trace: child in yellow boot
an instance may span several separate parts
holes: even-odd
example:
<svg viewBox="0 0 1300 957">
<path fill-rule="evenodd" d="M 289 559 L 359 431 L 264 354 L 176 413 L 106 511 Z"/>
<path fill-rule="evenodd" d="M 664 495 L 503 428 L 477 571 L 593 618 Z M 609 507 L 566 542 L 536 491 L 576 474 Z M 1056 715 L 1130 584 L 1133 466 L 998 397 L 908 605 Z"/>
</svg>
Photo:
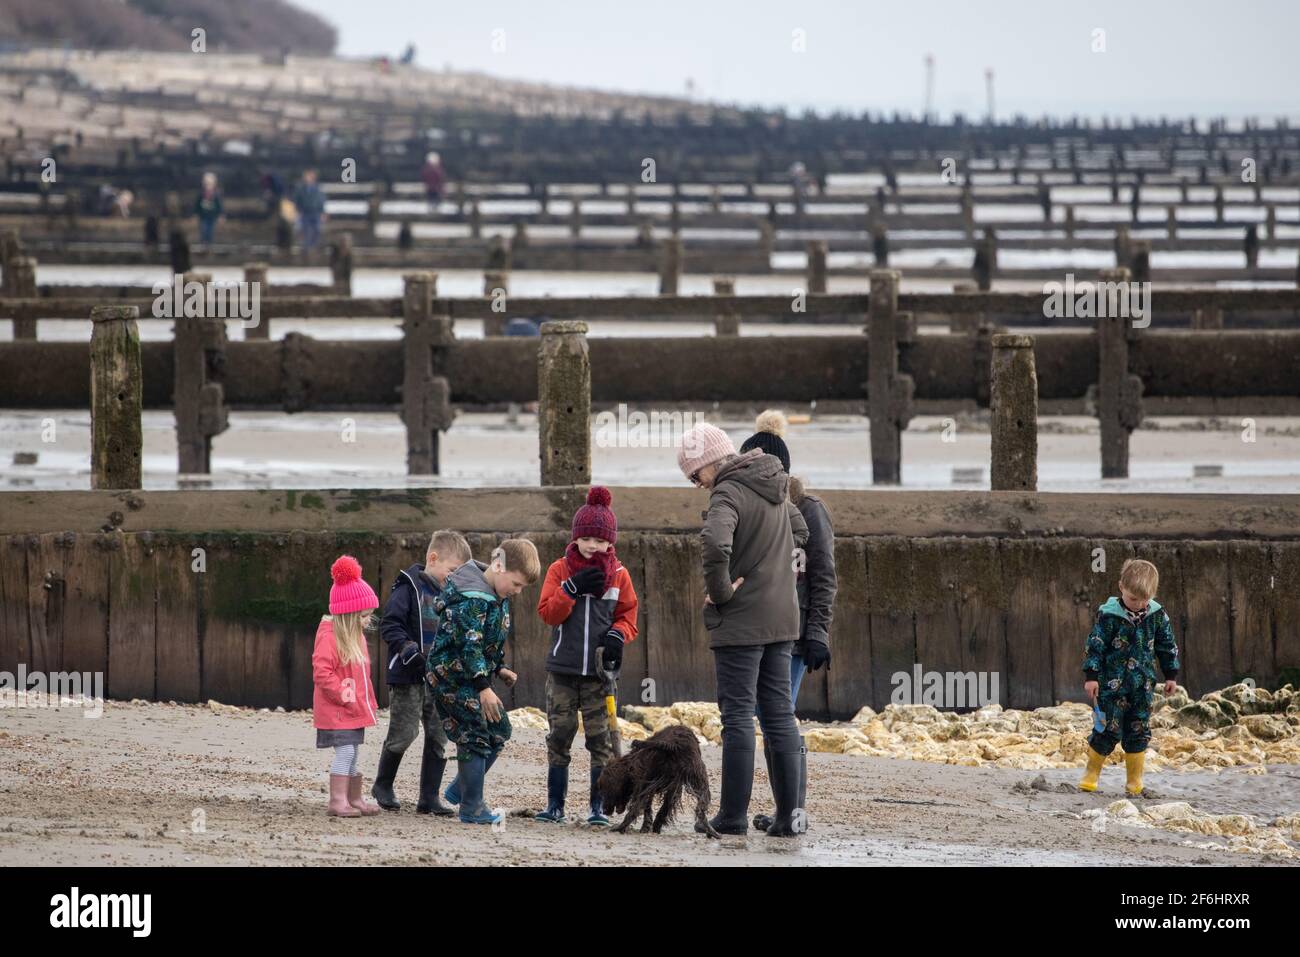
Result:
<svg viewBox="0 0 1300 957">
<path fill-rule="evenodd" d="M 1084 690 L 1102 716 L 1102 728 L 1089 736 L 1087 768 L 1078 788 L 1087 792 L 1095 791 L 1102 766 L 1117 744 L 1122 743 L 1127 773 L 1126 792 L 1131 798 L 1141 794 L 1145 752 L 1150 740 L 1151 693 L 1157 680 L 1155 668 L 1157 661 L 1165 678 L 1164 694 L 1173 694 L 1180 665 L 1168 612 L 1154 599 L 1159 579 L 1158 569 L 1149 561 L 1132 558 L 1124 563 L 1119 582 L 1120 597 L 1111 597 L 1099 607 L 1096 620 L 1087 640 L 1084 663 L 1085 681 Z"/>
</svg>

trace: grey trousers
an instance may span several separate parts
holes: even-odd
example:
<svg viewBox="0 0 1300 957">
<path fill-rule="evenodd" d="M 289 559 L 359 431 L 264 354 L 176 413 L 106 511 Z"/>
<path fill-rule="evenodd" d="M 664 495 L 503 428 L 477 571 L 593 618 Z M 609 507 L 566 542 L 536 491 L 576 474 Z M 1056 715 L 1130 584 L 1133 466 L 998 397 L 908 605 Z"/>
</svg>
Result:
<svg viewBox="0 0 1300 957">
<path fill-rule="evenodd" d="M 400 755 L 413 743 L 422 725 L 426 738 L 434 745 L 435 757 L 440 759 L 446 756 L 447 737 L 435 709 L 432 689 L 423 681 L 419 684 L 390 685 L 390 723 L 383 747 L 387 751 Z"/>
<path fill-rule="evenodd" d="M 765 645 L 714 648 L 718 703 L 721 712 L 723 748 L 754 751 L 753 717 L 757 709 L 764 738 L 774 753 L 794 753 L 800 749 L 799 733 L 791 700 L 790 668 L 793 640 Z"/>
</svg>

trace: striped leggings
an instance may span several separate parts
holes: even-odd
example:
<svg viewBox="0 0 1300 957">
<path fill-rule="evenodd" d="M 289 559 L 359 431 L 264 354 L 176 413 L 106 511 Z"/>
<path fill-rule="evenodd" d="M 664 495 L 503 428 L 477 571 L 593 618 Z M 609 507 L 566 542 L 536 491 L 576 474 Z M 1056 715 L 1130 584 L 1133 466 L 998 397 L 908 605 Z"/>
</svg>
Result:
<svg viewBox="0 0 1300 957">
<path fill-rule="evenodd" d="M 359 774 L 358 768 L 359 745 L 335 745 L 334 750 L 334 757 L 330 767 L 330 773 L 336 775 L 355 776 Z"/>
</svg>

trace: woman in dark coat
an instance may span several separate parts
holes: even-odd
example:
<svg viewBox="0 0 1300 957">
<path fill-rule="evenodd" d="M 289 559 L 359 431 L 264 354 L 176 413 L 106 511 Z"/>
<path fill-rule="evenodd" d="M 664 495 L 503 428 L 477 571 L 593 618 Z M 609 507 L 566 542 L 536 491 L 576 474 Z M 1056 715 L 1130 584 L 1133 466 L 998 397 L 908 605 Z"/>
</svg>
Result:
<svg viewBox="0 0 1300 957">
<path fill-rule="evenodd" d="M 834 535 L 829 512 L 820 498 L 807 492 L 801 480 L 791 475 L 789 492 L 791 501 L 808 525 L 808 539 L 804 549 L 804 559 L 797 575 L 797 590 L 800 612 L 799 639 L 795 642 L 791 657 L 791 704 L 796 705 L 804 674 L 830 664 L 829 634 L 837 585 L 834 554 Z M 790 456 L 784 437 L 788 423 L 784 414 L 776 410 L 766 410 L 757 417 L 755 425 L 757 431 L 741 445 L 741 452 L 758 449 L 776 456 L 781 462 L 786 474 L 790 473 Z M 807 785 L 806 748 L 801 735 L 801 760 L 799 808 L 805 807 Z M 761 831 L 771 825 L 771 817 L 756 814 L 753 825 Z M 765 743 L 765 757 L 771 772 L 770 750 Z"/>
<path fill-rule="evenodd" d="M 719 812 L 711 824 L 722 834 L 746 834 L 753 781 L 755 739 L 752 718 L 758 710 L 765 741 L 771 750 L 771 781 L 776 811 L 768 835 L 791 836 L 802 830 L 803 814 L 797 813 L 800 776 L 800 742 L 790 695 L 790 654 L 800 626 L 795 571 L 798 549 L 805 543 L 807 530 L 797 510 L 788 501 L 789 478 L 777 458 L 755 450 L 740 456 L 724 431 L 705 423 L 684 434 L 677 461 L 685 477 L 710 493 L 702 531 L 703 568 L 707 597 L 703 616 L 715 662 L 717 694 L 723 728 L 722 780 Z"/>
</svg>

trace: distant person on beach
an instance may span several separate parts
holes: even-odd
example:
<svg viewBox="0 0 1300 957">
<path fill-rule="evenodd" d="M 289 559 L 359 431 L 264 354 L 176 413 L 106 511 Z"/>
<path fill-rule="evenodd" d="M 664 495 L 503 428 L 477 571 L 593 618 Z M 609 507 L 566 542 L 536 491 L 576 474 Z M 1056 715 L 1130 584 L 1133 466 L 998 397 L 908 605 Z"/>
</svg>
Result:
<svg viewBox="0 0 1300 957">
<path fill-rule="evenodd" d="M 807 541 L 807 525 L 788 499 L 789 478 L 779 459 L 756 448 L 738 455 L 727 433 L 711 424 L 700 424 L 684 433 L 677 455 L 679 468 L 691 483 L 710 492 L 701 535 L 705 599 L 703 618 L 715 664 L 716 691 L 722 722 L 722 776 L 719 812 L 710 823 L 721 834 L 744 835 L 749 828 L 748 811 L 753 785 L 755 751 L 754 716 L 757 711 L 765 741 L 771 750 L 771 784 L 776 811 L 766 833 L 770 836 L 793 836 L 805 828 L 798 806 L 801 746 L 791 700 L 791 651 L 799 633 L 799 609 L 796 589 L 795 554 Z"/>
<path fill-rule="evenodd" d="M 359 748 L 364 740 L 364 728 L 376 725 L 377 702 L 369 676 L 371 671 L 365 630 L 372 611 L 378 607 L 378 598 L 362 576 L 361 566 L 353 556 L 343 555 L 331 565 L 332 586 L 329 597 L 329 615 L 323 616 L 317 630 L 312 658 L 313 691 L 313 723 L 316 730 L 316 748 L 334 748 L 334 757 L 329 769 L 329 816 L 354 817 L 379 813 L 379 807 L 362 798 L 362 780 L 358 765 Z"/>
<path fill-rule="evenodd" d="M 327 218 L 325 211 L 325 196 L 317 181 L 317 173 L 315 169 L 306 169 L 302 175 L 302 179 L 293 194 L 293 203 L 298 215 L 298 226 L 300 234 L 302 251 L 306 253 L 315 248 L 320 242 L 322 224 Z"/>
<path fill-rule="evenodd" d="M 224 213 L 222 197 L 217 187 L 217 176 L 210 171 L 203 174 L 200 193 L 196 199 L 194 208 L 198 221 L 200 245 L 209 246 L 213 241 L 216 227 Z"/>
<path fill-rule="evenodd" d="M 416 46 L 412 43 L 408 43 L 401 56 L 399 62 L 404 65 L 410 65 L 414 63 L 416 55 Z"/>
<path fill-rule="evenodd" d="M 821 499 L 807 491 L 800 479 L 791 475 L 789 486 L 790 502 L 797 508 L 807 524 L 809 536 L 804 547 L 803 560 L 797 565 L 796 586 L 799 604 L 799 636 L 791 652 L 791 704 L 796 706 L 801 684 L 806 672 L 815 672 L 824 666 L 829 668 L 831 658 L 829 634 L 837 585 L 834 552 L 834 534 L 829 513 Z M 741 453 L 756 448 L 779 458 L 786 473 L 790 475 L 790 454 L 784 438 L 788 425 L 787 417 L 778 410 L 765 410 L 756 418 L 756 432 L 740 446 Z M 806 808 L 807 775 L 806 752 L 801 735 L 799 807 Z M 766 830 L 773 820 L 766 815 L 756 815 L 752 822 L 757 830 Z M 772 772 L 771 751 L 765 740 L 764 754 L 770 776 Z"/>
<path fill-rule="evenodd" d="M 273 170 L 267 169 L 262 172 L 259 181 L 263 199 L 266 204 L 266 216 L 271 217 L 276 215 L 280 208 L 280 204 L 286 193 L 286 188 L 283 178 Z"/>
<path fill-rule="evenodd" d="M 517 674 L 505 666 L 505 646 L 511 630 L 510 600 L 540 576 L 540 561 L 535 546 L 526 539 L 507 539 L 493 550 L 490 565 L 471 559 L 448 576 L 435 605 L 440 621 L 434 644 L 427 657 L 427 679 L 433 688 L 435 705 L 448 739 L 457 746 L 458 777 L 443 793 L 448 803 L 459 805 L 459 820 L 464 823 L 491 824 L 504 820 L 501 814 L 490 811 L 483 797 L 485 776 L 497 759 L 513 731 L 504 704 L 491 686 L 495 677 L 511 688 L 517 681 Z"/>
<path fill-rule="evenodd" d="M 791 165 L 789 173 L 793 195 L 797 203 L 801 205 L 806 199 L 808 195 L 810 182 L 809 175 L 804 163 L 797 161 Z"/>
<path fill-rule="evenodd" d="M 426 155 L 426 159 L 421 171 L 421 178 L 426 188 L 426 197 L 432 211 L 436 212 L 438 204 L 442 198 L 445 187 L 445 172 L 439 153 L 431 151 Z"/>
<path fill-rule="evenodd" d="M 446 529 L 433 532 L 423 564 L 417 563 L 398 573 L 385 604 L 380 634 L 387 648 L 390 720 L 372 792 L 382 809 L 400 810 L 401 805 L 392 787 L 403 756 L 423 728 L 424 735 L 419 780 L 418 813 L 451 816 L 455 811 L 443 804 L 439 793 L 445 769 L 447 738 L 435 707 L 433 689 L 425 679 L 425 657 L 432 648 L 441 622 L 436 606 L 449 575 L 472 558 L 470 547 L 461 533 Z"/>
</svg>

